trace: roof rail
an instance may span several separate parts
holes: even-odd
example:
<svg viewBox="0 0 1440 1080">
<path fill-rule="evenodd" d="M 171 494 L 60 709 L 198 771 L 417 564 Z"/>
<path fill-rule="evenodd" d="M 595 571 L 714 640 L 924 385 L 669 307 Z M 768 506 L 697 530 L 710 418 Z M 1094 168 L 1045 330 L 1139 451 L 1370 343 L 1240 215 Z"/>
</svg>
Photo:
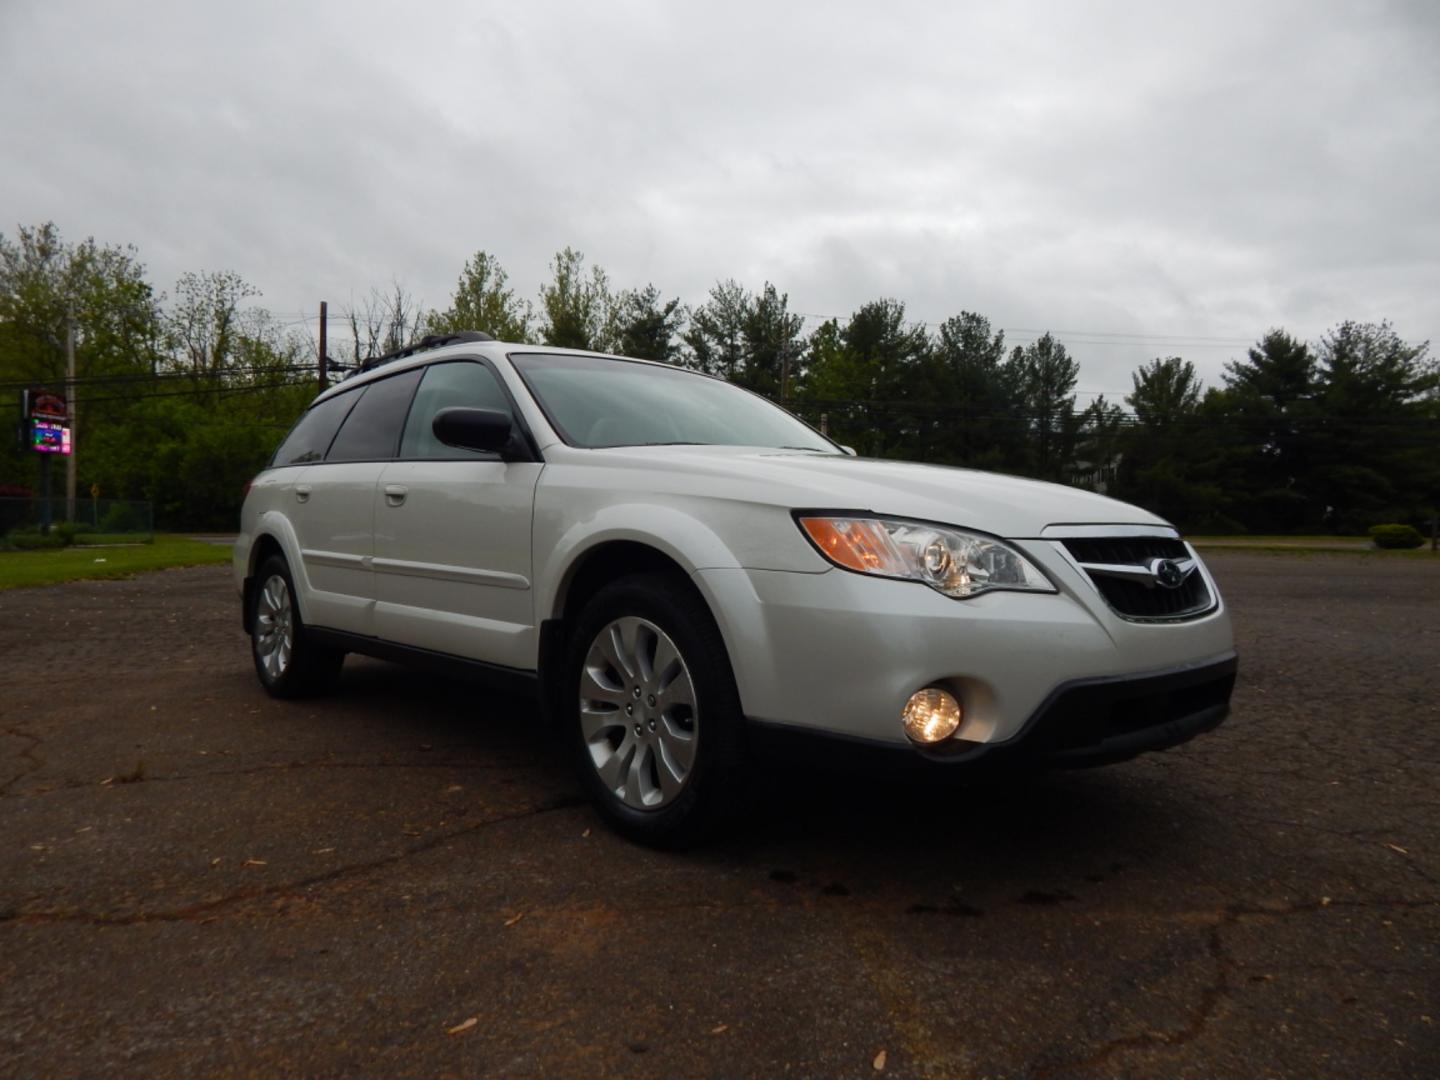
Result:
<svg viewBox="0 0 1440 1080">
<path fill-rule="evenodd" d="M 487 342 L 497 340 L 490 334 L 482 331 L 466 330 L 441 335 L 433 334 L 425 336 L 418 341 L 390 353 L 379 356 L 366 358 L 359 363 L 359 372 L 368 371 L 390 362 L 404 358 L 429 350 L 452 344 L 467 342 Z"/>
</svg>

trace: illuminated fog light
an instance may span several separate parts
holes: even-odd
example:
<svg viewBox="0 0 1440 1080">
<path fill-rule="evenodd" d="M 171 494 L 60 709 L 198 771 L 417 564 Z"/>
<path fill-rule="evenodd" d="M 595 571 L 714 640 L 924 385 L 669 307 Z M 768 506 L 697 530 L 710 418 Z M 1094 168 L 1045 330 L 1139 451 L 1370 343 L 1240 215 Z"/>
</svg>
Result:
<svg viewBox="0 0 1440 1080">
<path fill-rule="evenodd" d="M 941 742 L 953 735 L 960 725 L 963 714 L 959 703 L 954 696 L 942 689 L 931 687 L 919 691 L 912 695 L 902 713 L 902 723 L 907 736 L 917 744 L 932 745 Z"/>
</svg>

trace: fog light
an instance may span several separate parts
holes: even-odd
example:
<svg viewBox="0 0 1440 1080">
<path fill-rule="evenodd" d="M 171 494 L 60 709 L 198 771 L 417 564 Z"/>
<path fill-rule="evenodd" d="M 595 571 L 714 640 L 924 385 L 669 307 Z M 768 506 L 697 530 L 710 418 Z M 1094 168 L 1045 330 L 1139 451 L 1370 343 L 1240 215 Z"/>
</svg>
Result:
<svg viewBox="0 0 1440 1080">
<path fill-rule="evenodd" d="M 931 687 L 919 691 L 912 695 L 902 713 L 902 723 L 906 734 L 914 742 L 924 745 L 932 745 L 947 739 L 958 730 L 963 714 L 960 704 L 953 695 L 942 689 Z"/>
</svg>

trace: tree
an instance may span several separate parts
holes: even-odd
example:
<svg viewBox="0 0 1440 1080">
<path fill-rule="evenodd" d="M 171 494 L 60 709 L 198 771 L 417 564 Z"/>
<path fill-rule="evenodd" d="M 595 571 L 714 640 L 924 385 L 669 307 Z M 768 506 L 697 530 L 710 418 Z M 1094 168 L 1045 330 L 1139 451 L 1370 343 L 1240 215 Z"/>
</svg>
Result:
<svg viewBox="0 0 1440 1080">
<path fill-rule="evenodd" d="M 170 368 L 190 374 L 193 378 L 216 384 L 234 367 L 244 333 L 242 305 L 247 299 L 260 295 L 259 290 L 245 282 L 237 272 L 225 270 L 216 272 L 184 272 L 177 282 L 174 298 L 166 313 L 164 339 L 171 353 Z"/>
<path fill-rule="evenodd" d="M 1135 414 L 1135 422 L 1123 435 L 1115 495 L 1139 504 L 1184 527 L 1234 528 L 1234 523 L 1222 517 L 1224 499 L 1220 487 L 1214 482 L 1217 448 L 1212 435 L 1215 425 L 1201 420 L 1202 387 L 1192 363 L 1174 356 L 1150 361 L 1132 374 L 1133 392 L 1124 399 Z"/>
<path fill-rule="evenodd" d="M 540 293 L 541 322 L 539 334 L 545 343 L 557 347 L 610 351 L 615 345 L 615 299 L 611 292 L 607 275 L 599 266 L 592 267 L 587 277 L 584 271 L 584 256 L 567 246 L 562 252 L 558 252 L 550 264 L 552 276 L 550 282 L 542 286 Z"/>
<path fill-rule="evenodd" d="M 1337 531 L 1361 532 L 1371 524 L 1421 518 L 1436 499 L 1440 449 L 1428 400 L 1440 382 L 1435 363 L 1428 358 L 1429 342 L 1409 346 L 1388 324 L 1346 321 L 1325 335 L 1317 346 L 1317 418 L 1309 441 L 1311 485 L 1324 498 L 1326 524 Z"/>
<path fill-rule="evenodd" d="M 1006 377 L 1004 331 L 993 331 L 988 319 L 976 313 L 964 312 L 941 323 L 932 346 L 931 394 L 936 401 L 945 403 L 946 410 L 937 423 L 936 443 L 944 460 L 979 468 L 1003 468 L 1017 461 L 1021 433 L 1015 388 Z"/>
<path fill-rule="evenodd" d="M 788 401 L 803 376 L 804 343 L 803 339 L 804 317 L 788 311 L 788 294 L 780 294 L 775 286 L 767 281 L 760 292 L 753 296 L 742 318 L 743 367 L 735 382 L 777 401 Z"/>
<path fill-rule="evenodd" d="M 76 245 L 65 242 L 53 222 L 36 227 L 19 227 L 13 238 L 0 234 L 0 381 L 16 386 L 62 387 L 65 383 L 67 326 L 73 333 L 77 383 L 70 397 L 76 452 L 72 459 L 82 485 L 104 461 L 96 455 L 94 436 L 101 434 L 109 417 L 123 413 L 126 402 L 110 400 L 143 390 L 156 362 L 160 320 L 157 299 L 134 248 L 98 245 L 92 237 Z M 0 439 L 0 469 L 6 476 L 29 477 L 37 468 L 36 455 L 19 449 L 11 438 Z M 104 407 L 95 412 L 87 404 L 92 399 Z"/>
<path fill-rule="evenodd" d="M 350 362 L 357 365 L 368 358 L 384 355 L 405 348 L 420 338 L 427 318 L 419 301 L 398 282 L 394 282 L 388 294 L 372 288 L 367 297 L 358 303 L 351 302 L 343 311 L 351 333 Z"/>
<path fill-rule="evenodd" d="M 690 314 L 689 327 L 682 336 L 691 353 L 689 365 L 709 374 L 735 381 L 744 370 L 746 354 L 745 331 L 754 300 L 745 289 L 732 279 L 717 282 L 710 290 L 707 300 Z"/>
<path fill-rule="evenodd" d="M 672 363 L 678 362 L 681 350 L 679 335 L 684 321 L 684 311 L 678 298 L 663 302 L 659 290 L 651 283 L 642 289 L 625 291 L 619 297 L 616 306 L 616 350 L 623 355 Z"/>
<path fill-rule="evenodd" d="M 1311 487 L 1309 474 L 1318 387 L 1316 361 L 1308 345 L 1279 329 L 1271 329 L 1247 354 L 1247 360 L 1226 363 L 1223 395 L 1208 402 L 1208 412 L 1222 422 L 1229 446 L 1223 458 L 1220 481 L 1232 500 L 1233 512 L 1251 527 L 1263 531 L 1286 532 L 1308 527 L 1321 527 L 1325 503 Z"/>
<path fill-rule="evenodd" d="M 490 333 L 499 340 L 511 342 L 529 342 L 534 310 L 528 302 L 518 297 L 508 285 L 508 276 L 495 257 L 482 250 L 467 260 L 459 277 L 449 308 L 443 312 L 431 312 L 426 321 L 428 332 L 442 334 L 466 330 L 480 330 Z"/>
<path fill-rule="evenodd" d="M 1021 403 L 1031 437 L 1029 449 L 1029 473 L 1044 479 L 1061 480 L 1071 459 L 1076 428 L 1070 421 L 1075 405 L 1074 391 L 1080 366 L 1069 355 L 1065 347 L 1048 332 L 1024 349 L 1017 346 L 1012 353 L 1009 373 L 1018 389 Z"/>
<path fill-rule="evenodd" d="M 903 302 L 883 298 L 864 305 L 853 314 L 844 328 L 829 332 L 822 326 L 820 348 L 811 347 L 808 392 L 812 402 L 839 415 L 831 421 L 839 440 L 851 444 L 868 456 L 922 456 L 925 425 L 920 416 L 926 404 L 915 391 L 930 349 L 924 326 L 907 324 Z"/>
</svg>

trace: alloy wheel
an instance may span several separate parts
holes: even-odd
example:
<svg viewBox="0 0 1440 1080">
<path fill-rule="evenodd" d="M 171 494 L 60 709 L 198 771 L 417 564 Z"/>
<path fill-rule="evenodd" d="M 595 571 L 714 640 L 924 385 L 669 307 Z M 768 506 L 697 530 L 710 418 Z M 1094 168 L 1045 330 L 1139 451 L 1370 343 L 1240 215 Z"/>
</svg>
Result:
<svg viewBox="0 0 1440 1080">
<path fill-rule="evenodd" d="M 655 810 L 673 801 L 683 789 L 693 768 L 698 740 L 698 711 L 693 681 L 686 663 L 672 639 L 656 624 L 638 616 L 624 616 L 602 628 L 589 646 L 580 675 L 579 707 L 581 731 L 593 765 L 603 785 L 618 799 L 634 809 Z"/>
</svg>

